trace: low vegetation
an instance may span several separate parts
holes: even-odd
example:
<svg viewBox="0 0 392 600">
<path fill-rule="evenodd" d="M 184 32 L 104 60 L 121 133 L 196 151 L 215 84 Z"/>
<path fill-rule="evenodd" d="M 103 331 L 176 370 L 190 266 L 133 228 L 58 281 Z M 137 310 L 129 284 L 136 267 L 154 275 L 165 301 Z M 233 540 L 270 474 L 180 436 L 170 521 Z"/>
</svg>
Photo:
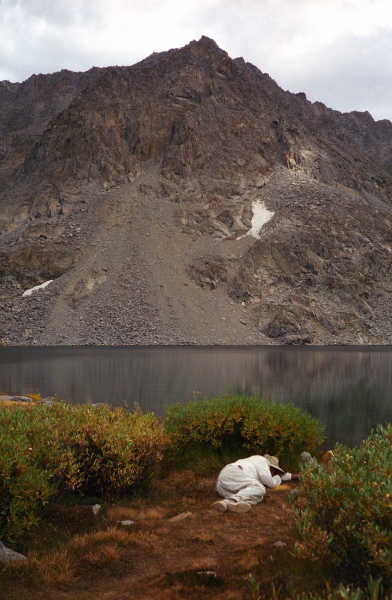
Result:
<svg viewBox="0 0 392 600">
<path fill-rule="evenodd" d="M 272 405 L 257 397 L 232 394 L 184 406 L 169 407 L 163 423 L 152 414 L 83 406 L 71 407 L 57 401 L 48 407 L 34 403 L 20 405 L 0 404 L 0 539 L 29 557 L 26 562 L 5 567 L 0 574 L 10 599 L 19 598 L 25 586 L 39 594 L 45 588 L 48 600 L 57 598 L 56 590 L 66 591 L 75 600 L 100 577 L 112 578 L 111 586 L 122 585 L 120 595 L 135 581 L 147 598 L 210 598 L 226 600 L 270 599 L 323 600 L 382 600 L 392 598 L 392 485 L 390 480 L 392 426 L 380 427 L 357 449 L 336 445 L 331 471 L 314 464 L 304 469 L 296 493 L 290 493 L 297 481 L 268 492 L 263 504 L 245 515 L 218 514 L 210 508 L 216 497 L 214 486 L 217 471 L 228 459 L 255 453 L 277 454 L 283 467 L 298 469 L 298 456 L 304 449 L 316 456 L 323 437 L 321 424 L 292 405 Z M 175 525 L 169 519 L 184 511 L 191 516 Z M 284 550 L 272 547 L 275 540 L 284 540 Z M 97 501 L 101 507 L 98 517 L 91 508 Z M 130 529 L 121 523 L 134 523 Z M 157 578 L 157 568 L 164 572 Z"/>
<path fill-rule="evenodd" d="M 297 467 L 298 456 L 302 451 L 315 452 L 323 439 L 323 428 L 320 423 L 308 413 L 301 410 L 292 404 L 276 404 L 264 401 L 260 397 L 234 394 L 211 398 L 207 401 L 197 401 L 184 405 L 168 407 L 164 424 L 172 443 L 170 452 L 176 463 L 191 464 L 193 469 L 201 464 L 204 469 L 210 464 L 217 468 L 226 461 L 221 459 L 256 454 L 268 454 L 277 456 L 286 469 Z"/>
<path fill-rule="evenodd" d="M 161 459 L 169 441 L 163 427 L 154 414 L 143 414 L 138 411 L 130 413 L 122 409 L 114 410 L 84 406 L 70 407 L 59 401 L 49 406 L 32 404 L 11 406 L 0 406 L 0 539 L 7 542 L 15 540 L 37 522 L 42 509 L 47 503 L 67 494 L 81 497 L 92 496 L 111 498 L 133 491 L 146 482 Z"/>
<path fill-rule="evenodd" d="M 392 481 L 391 476 L 392 454 L 392 425 L 379 428 L 358 447 L 349 449 L 342 445 L 337 445 L 334 454 L 332 471 L 327 474 L 324 468 L 310 468 L 304 472 L 302 481 L 295 503 L 295 526 L 301 540 L 297 545 L 298 555 L 306 559 L 320 561 L 340 579 L 363 586 L 370 580 L 379 581 L 384 589 L 392 590 Z"/>
</svg>

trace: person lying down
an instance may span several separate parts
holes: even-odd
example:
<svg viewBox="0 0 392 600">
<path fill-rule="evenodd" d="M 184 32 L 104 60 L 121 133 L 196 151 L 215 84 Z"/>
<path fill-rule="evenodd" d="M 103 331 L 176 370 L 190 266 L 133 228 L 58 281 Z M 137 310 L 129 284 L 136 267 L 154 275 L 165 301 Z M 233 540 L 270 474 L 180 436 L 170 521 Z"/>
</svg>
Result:
<svg viewBox="0 0 392 600">
<path fill-rule="evenodd" d="M 229 511 L 237 513 L 244 513 L 250 510 L 251 506 L 261 502 L 266 492 L 266 487 L 274 488 L 280 485 L 282 481 L 294 480 L 299 478 L 298 474 L 292 474 L 284 471 L 279 466 L 279 461 L 276 457 L 265 454 L 264 456 L 256 455 L 244 459 L 240 459 L 233 463 L 227 465 L 220 471 L 216 485 L 216 490 L 223 499 L 215 502 L 213 506 L 217 511 L 222 512 Z"/>
</svg>

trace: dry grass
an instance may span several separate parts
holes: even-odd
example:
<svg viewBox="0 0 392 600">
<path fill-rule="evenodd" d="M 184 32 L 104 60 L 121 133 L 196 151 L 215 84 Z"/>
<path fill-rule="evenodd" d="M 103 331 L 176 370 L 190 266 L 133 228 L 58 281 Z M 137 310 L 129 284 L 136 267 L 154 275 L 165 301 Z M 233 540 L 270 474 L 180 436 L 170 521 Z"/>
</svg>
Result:
<svg viewBox="0 0 392 600">
<path fill-rule="evenodd" d="M 123 520 L 146 521 L 158 520 L 164 518 L 165 514 L 165 509 L 162 507 L 150 507 L 139 509 L 120 506 L 111 506 L 107 512 L 107 519 L 111 522 L 115 523 Z"/>
<path fill-rule="evenodd" d="M 0 395 L 0 400 L 1 406 L 12 407 L 16 406 L 15 405 L 24 407 L 29 408 L 32 403 L 30 403 L 26 401 L 18 401 L 6 400 L 2 400 Z"/>
<path fill-rule="evenodd" d="M 52 553 L 42 557 L 32 554 L 28 559 L 26 567 L 34 573 L 34 578 L 38 584 L 49 587 L 63 588 L 67 588 L 78 579 L 76 572 L 76 563 L 69 551 L 65 550 Z"/>
<path fill-rule="evenodd" d="M 153 543 L 154 545 L 156 541 L 157 541 L 159 537 L 156 532 L 147 531 L 143 530 L 138 530 L 140 531 L 135 532 L 135 539 L 140 545 L 140 543 L 144 543 L 146 545 Z"/>
<path fill-rule="evenodd" d="M 69 555 L 67 551 L 59 552 L 52 556 L 49 561 L 41 563 L 39 570 L 42 581 L 46 586 L 53 587 L 70 587 L 68 586 L 78 579 L 75 573 L 76 566 L 74 560 Z"/>
<path fill-rule="evenodd" d="M 108 528 L 84 534 L 73 536 L 69 543 L 70 547 L 74 549 L 83 550 L 92 546 L 96 546 L 100 544 L 106 545 L 110 543 L 115 543 L 128 544 L 133 542 L 133 534 L 122 528 L 116 528 L 114 525 Z"/>
<path fill-rule="evenodd" d="M 302 584 L 293 577 L 291 552 L 296 538 L 291 526 L 291 509 L 287 502 L 287 494 L 295 486 L 294 482 L 268 492 L 265 500 L 246 514 L 218 513 L 211 507 L 217 498 L 214 488 L 215 478 L 203 479 L 203 487 L 190 471 L 174 474 L 160 481 L 157 489 L 148 497 L 140 497 L 129 501 L 129 505 L 103 506 L 92 526 L 93 530 L 82 531 L 84 521 L 90 528 L 91 522 L 80 518 L 80 533 L 73 532 L 55 553 L 48 548 L 40 550 L 41 558 L 20 566 L 17 577 L 0 571 L 0 589 L 4 589 L 5 599 L 54 600 L 62 598 L 61 591 L 66 588 L 67 600 L 111 600 L 199 600 L 247 600 L 250 596 L 249 572 L 257 579 L 262 597 L 271 598 L 272 584 L 281 591 L 276 599 L 283 600 L 290 597 L 289 586 Z M 188 510 L 192 515 L 175 522 L 168 521 L 172 517 Z M 272 545 L 278 541 L 286 542 L 287 548 L 277 549 Z M 134 524 L 126 527 L 119 525 L 120 520 L 133 520 Z M 37 574 L 33 577 L 31 573 L 31 563 Z M 61 512 L 63 521 L 68 511 Z M 59 527 L 55 520 L 52 527 Z"/>
<path fill-rule="evenodd" d="M 107 544 L 100 546 L 93 551 L 88 552 L 84 557 L 86 561 L 92 564 L 101 565 L 107 565 L 107 563 L 111 563 L 119 560 L 123 553 L 122 549 L 116 544 Z"/>
<path fill-rule="evenodd" d="M 204 544 L 213 544 L 214 542 L 214 537 L 209 534 L 206 532 L 202 532 L 202 533 L 191 540 L 193 542 Z"/>
</svg>

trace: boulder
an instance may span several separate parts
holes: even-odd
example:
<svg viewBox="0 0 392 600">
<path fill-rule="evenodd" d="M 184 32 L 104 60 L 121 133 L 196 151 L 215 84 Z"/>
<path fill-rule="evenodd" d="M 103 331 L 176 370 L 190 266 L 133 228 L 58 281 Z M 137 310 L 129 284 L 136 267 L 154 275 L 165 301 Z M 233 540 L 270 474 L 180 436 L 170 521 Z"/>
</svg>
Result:
<svg viewBox="0 0 392 600">
<path fill-rule="evenodd" d="M 33 402 L 33 399 L 27 396 L 16 396 L 4 395 L 0 395 L 0 402 L 3 401 L 25 402 Z"/>
<path fill-rule="evenodd" d="M 3 563 L 18 562 L 26 560 L 25 556 L 8 548 L 0 541 L 0 563 Z"/>
</svg>

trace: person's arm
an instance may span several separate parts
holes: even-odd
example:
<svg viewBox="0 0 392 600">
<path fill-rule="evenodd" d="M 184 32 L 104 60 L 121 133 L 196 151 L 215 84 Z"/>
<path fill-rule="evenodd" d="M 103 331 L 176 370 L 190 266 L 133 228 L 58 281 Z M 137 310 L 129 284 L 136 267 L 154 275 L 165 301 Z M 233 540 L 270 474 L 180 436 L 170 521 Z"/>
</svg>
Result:
<svg viewBox="0 0 392 600">
<path fill-rule="evenodd" d="M 279 486 L 281 484 L 282 480 L 280 476 L 278 475 L 274 475 L 272 476 L 270 472 L 269 474 L 265 474 L 260 478 L 262 483 L 272 489 Z"/>
<path fill-rule="evenodd" d="M 285 473 L 285 474 L 281 476 L 281 479 L 282 481 L 297 480 L 300 478 L 298 474 L 292 474 L 288 472 Z"/>
<path fill-rule="evenodd" d="M 266 459 L 262 456 L 263 461 L 260 461 L 256 468 L 257 468 L 258 476 L 261 482 L 266 486 L 273 489 L 281 484 L 281 478 L 278 474 L 272 475 L 270 469 L 269 464 Z"/>
<path fill-rule="evenodd" d="M 285 473 L 281 475 L 272 475 L 270 469 L 268 461 L 264 457 L 256 455 L 248 458 L 247 460 L 253 464 L 256 469 L 258 478 L 262 484 L 268 487 L 273 489 L 280 485 L 282 481 L 287 481 L 291 479 L 295 479 L 299 476 L 295 476 L 289 473 Z"/>
</svg>

